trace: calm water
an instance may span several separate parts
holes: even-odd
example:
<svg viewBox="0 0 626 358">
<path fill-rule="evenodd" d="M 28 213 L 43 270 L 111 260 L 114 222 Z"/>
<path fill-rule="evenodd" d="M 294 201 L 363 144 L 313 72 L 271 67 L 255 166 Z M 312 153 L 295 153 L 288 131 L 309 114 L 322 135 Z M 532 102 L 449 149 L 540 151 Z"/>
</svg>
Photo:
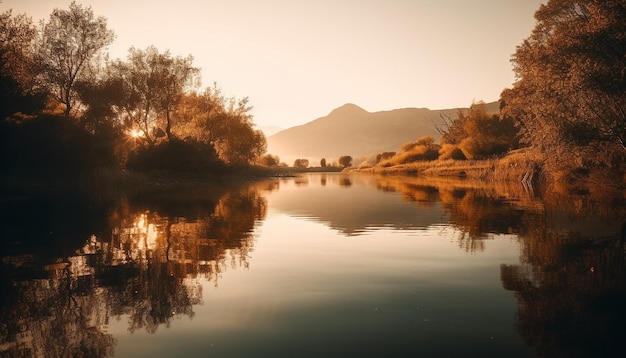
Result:
<svg viewBox="0 0 626 358">
<path fill-rule="evenodd" d="M 0 357 L 110 356 L 123 357 L 277 357 L 553 356 L 606 356 L 625 352 L 626 291 L 623 201 L 611 200 L 594 201 L 586 196 L 540 198 L 519 188 L 473 189 L 461 182 L 424 183 L 417 179 L 338 174 L 313 174 L 295 178 L 266 180 L 234 188 L 188 187 L 142 198 L 125 199 L 105 208 L 78 203 L 26 206 L 4 211 L 0 309 Z"/>
</svg>

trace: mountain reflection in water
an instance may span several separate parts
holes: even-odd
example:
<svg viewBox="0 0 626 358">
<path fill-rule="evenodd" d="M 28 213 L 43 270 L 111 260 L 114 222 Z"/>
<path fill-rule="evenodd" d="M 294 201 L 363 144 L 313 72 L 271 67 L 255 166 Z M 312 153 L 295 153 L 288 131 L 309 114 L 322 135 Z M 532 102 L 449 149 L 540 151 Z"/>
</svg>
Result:
<svg viewBox="0 0 626 358">
<path fill-rule="evenodd" d="M 290 179 L 269 179 L 234 188 L 196 187 L 122 200 L 107 210 L 105 219 L 76 211 L 52 219 L 37 217 L 43 227 L 33 233 L 31 226 L 5 222 L 3 236 L 13 238 L 2 244 L 0 311 L 0 356 L 112 356 L 120 342 L 130 340 L 113 329 L 123 317 L 128 334 L 157 334 L 180 327 L 171 325 L 174 318 L 212 319 L 194 316 L 206 303 L 207 281 L 216 289 L 209 294 L 226 294 L 235 305 L 238 293 L 219 286 L 226 269 L 273 270 L 266 273 L 277 280 L 298 268 L 280 266 L 283 261 L 296 266 L 292 260 L 253 254 L 257 239 L 259 245 L 272 241 L 268 236 L 284 216 L 312 223 L 322 223 L 336 235 L 358 241 L 344 242 L 335 237 L 304 240 L 305 233 L 292 226 L 278 229 L 293 238 L 278 252 L 296 257 L 308 257 L 298 250 L 311 250 L 309 257 L 335 255 L 352 247 L 356 256 L 361 245 L 368 254 L 336 267 L 321 259 L 306 272 L 323 274 L 292 284 L 304 291 L 318 284 L 306 297 L 291 300 L 313 300 L 311 293 L 335 292 L 335 304 L 322 307 L 333 314 L 336 325 L 325 330 L 340 333 L 330 346 L 312 344 L 321 337 L 307 336 L 313 326 L 286 333 L 272 325 L 292 326 L 276 318 L 288 314 L 312 325 L 329 325 L 330 320 L 321 309 L 316 319 L 287 307 L 295 303 L 264 303 L 277 311 L 264 313 L 264 333 L 231 332 L 229 340 L 246 339 L 250 346 L 249 357 L 298 352 L 301 356 L 312 355 L 406 356 L 413 354 L 455 355 L 504 354 L 511 356 L 605 356 L 626 351 L 623 341 L 626 297 L 624 255 L 626 218 L 622 198 L 556 195 L 536 197 L 515 186 L 490 186 L 449 179 L 434 181 L 417 178 L 340 174 L 312 174 Z M 412 272 L 432 271 L 457 256 L 479 268 L 482 261 L 499 260 L 497 253 L 488 253 L 490 244 L 500 248 L 502 238 L 511 238 L 519 247 L 519 262 L 499 262 L 499 271 L 467 271 L 498 274 L 501 284 L 471 291 L 471 278 L 442 278 L 437 289 L 447 291 L 445 302 L 424 284 L 430 279 L 413 276 Z M 442 312 L 450 326 L 418 328 L 422 338 L 399 330 L 411 314 L 387 304 L 390 314 L 376 317 L 377 330 L 363 323 L 364 315 L 350 316 L 347 312 L 382 294 L 366 289 L 368 285 L 385 284 L 386 295 L 408 306 L 418 298 L 430 303 L 432 312 Z M 496 299 L 489 296 L 496 292 L 514 294 L 517 314 L 509 318 L 528 349 L 519 348 L 514 337 L 495 342 L 472 341 L 505 311 L 506 295 Z M 375 265 L 376 251 L 400 261 L 397 271 L 383 271 L 355 286 L 366 291 L 360 298 L 340 295 L 342 283 L 322 280 L 355 277 L 371 274 L 366 265 Z M 472 305 L 489 319 L 477 323 L 460 318 L 471 313 L 457 311 L 463 306 L 460 295 L 484 297 L 484 306 Z M 67 237 L 48 248 L 42 238 L 33 248 L 18 239 L 47 232 L 49 226 Z M 424 252 L 424 248 L 442 244 L 432 233 L 456 243 L 456 253 Z M 382 244 L 377 234 L 409 235 L 405 239 Z M 253 291 L 260 303 L 281 292 Z M 190 345 L 203 352 L 210 349 L 199 340 Z M 429 257 L 433 260 L 430 268 L 415 261 Z M 436 339 L 440 332 L 456 342 Z M 283 282 L 284 295 L 295 289 Z M 214 354 L 226 356 L 234 352 L 225 350 Z M 393 243 L 408 246 L 394 250 Z M 243 306 L 240 314 L 252 315 Z M 410 239 L 422 231 L 418 241 Z M 263 343 L 253 340 L 269 336 Z M 8 213 L 2 220 L 14 220 Z M 74 222 L 73 229 L 61 229 Z"/>
</svg>

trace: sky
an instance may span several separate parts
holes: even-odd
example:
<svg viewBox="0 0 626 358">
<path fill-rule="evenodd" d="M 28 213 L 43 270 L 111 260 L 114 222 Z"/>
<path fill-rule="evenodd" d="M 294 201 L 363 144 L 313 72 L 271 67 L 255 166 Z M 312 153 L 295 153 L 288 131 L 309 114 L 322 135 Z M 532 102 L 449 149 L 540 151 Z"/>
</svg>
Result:
<svg viewBox="0 0 626 358">
<path fill-rule="evenodd" d="M 107 50 L 111 59 L 125 59 L 131 46 L 142 49 L 154 44 L 162 53 L 168 49 L 173 56 L 194 56 L 193 65 L 202 69 L 202 87 L 217 85 L 225 95 L 238 98 L 249 97 L 255 122 L 258 126 L 277 126 L 284 129 L 314 120 L 347 103 L 353 103 L 371 112 L 411 107 L 437 109 L 467 107 L 474 101 L 495 102 L 503 89 L 511 86 L 515 78 L 510 61 L 517 45 L 529 36 L 535 24 L 534 13 L 544 1 L 540 0 L 219 0 L 79 0 L 79 4 L 91 7 L 95 15 L 106 17 L 108 26 L 117 36 Z M 68 9 L 72 0 L 0 0 L 0 12 L 12 9 L 14 14 L 26 13 L 36 22 L 48 18 L 54 8 Z"/>
</svg>

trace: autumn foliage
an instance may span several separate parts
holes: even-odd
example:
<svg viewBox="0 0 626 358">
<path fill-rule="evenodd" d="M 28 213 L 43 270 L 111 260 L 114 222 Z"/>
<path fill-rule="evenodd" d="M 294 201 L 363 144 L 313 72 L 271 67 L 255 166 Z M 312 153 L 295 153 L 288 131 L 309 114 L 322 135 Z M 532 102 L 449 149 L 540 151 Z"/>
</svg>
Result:
<svg viewBox="0 0 626 358">
<path fill-rule="evenodd" d="M 517 79 L 512 88 L 504 90 L 501 96 L 504 115 L 515 119 L 521 131 L 523 142 L 542 152 L 551 168 L 604 167 L 623 171 L 623 164 L 626 160 L 626 3 L 620 0 L 591 0 L 585 1 L 551 0 L 539 8 L 535 15 L 537 22 L 532 34 L 518 46 L 512 60 Z"/>
<path fill-rule="evenodd" d="M 48 166 L 59 172 L 93 170 L 97 165 L 138 170 L 158 170 L 220 172 L 226 166 L 245 166 L 255 163 L 266 151 L 266 137 L 254 127 L 249 100 L 225 96 L 217 86 L 200 89 L 199 69 L 193 65 L 193 56 L 176 56 L 151 46 L 144 49 L 130 48 L 126 59 L 106 60 L 106 48 L 114 39 L 113 31 L 107 28 L 106 18 L 95 16 L 91 8 L 72 2 L 68 9 L 55 9 L 47 20 L 37 28 L 26 15 L 15 15 L 10 11 L 0 14 L 0 135 L 4 139 L 2 147 L 4 153 L 22 153 L 17 156 L 3 158 L 4 168 L 30 177 L 35 176 L 51 176 Z M 60 114 L 67 120 L 59 119 Z"/>
</svg>

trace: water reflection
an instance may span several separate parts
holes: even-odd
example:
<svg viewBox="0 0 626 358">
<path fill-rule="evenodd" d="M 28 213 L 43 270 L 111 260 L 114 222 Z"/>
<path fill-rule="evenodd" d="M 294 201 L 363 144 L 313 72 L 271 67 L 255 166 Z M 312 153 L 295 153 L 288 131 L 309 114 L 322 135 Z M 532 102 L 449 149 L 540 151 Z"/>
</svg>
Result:
<svg viewBox="0 0 626 358">
<path fill-rule="evenodd" d="M 617 222 L 593 218 L 568 217 L 549 211 L 525 215 L 523 232 L 521 265 L 501 265 L 501 276 L 504 288 L 515 292 L 519 305 L 517 323 L 519 332 L 528 344 L 534 347 L 539 356 L 549 357 L 622 356 L 626 349 L 623 338 L 626 333 L 624 322 L 626 318 L 626 275 L 625 254 L 626 226 L 619 227 Z"/>
<path fill-rule="evenodd" d="M 107 330 L 110 319 L 128 316 L 128 329 L 131 333 L 141 329 L 153 334 L 161 326 L 168 327 L 174 316 L 194 316 L 193 306 L 202 302 L 202 287 L 199 280 L 210 280 L 216 285 L 224 267 L 248 267 L 248 255 L 253 246 L 253 229 L 256 222 L 265 217 L 265 202 L 255 189 L 245 188 L 227 192 L 216 200 L 196 200 L 190 203 L 193 208 L 186 216 L 176 216 L 177 206 L 167 202 L 169 198 L 158 198 L 168 209 L 153 211 L 145 209 L 145 203 L 125 201 L 112 211 L 109 218 L 111 228 L 108 234 L 93 235 L 72 255 L 61 258 L 41 258 L 34 254 L 2 257 L 0 316 L 0 352 L 6 356 L 110 356 L 117 341 Z"/>
<path fill-rule="evenodd" d="M 474 183 L 443 178 L 435 181 L 411 177 L 383 177 L 340 174 L 317 174 L 288 179 L 272 179 L 228 190 L 202 187 L 186 188 L 122 201 L 97 220 L 91 231 L 81 231 L 83 240 L 78 246 L 76 240 L 54 241 L 54 250 L 3 248 L 0 278 L 0 356 L 111 356 L 119 339 L 108 331 L 112 320 L 127 319 L 127 331 L 154 333 L 171 326 L 174 317 L 194 317 L 198 305 L 204 302 L 203 282 L 218 286 L 226 268 L 248 268 L 260 221 L 267 219 L 268 211 L 323 224 L 348 239 L 353 251 L 375 233 L 438 232 L 454 241 L 465 259 L 483 260 L 489 245 L 506 236 L 520 244 L 519 264 L 502 263 L 499 267 L 500 284 L 493 289 L 514 294 L 518 304 L 515 320 L 518 333 L 537 356 L 606 356 L 624 351 L 626 284 L 625 246 L 626 216 L 622 197 L 573 196 L 556 193 L 529 195 L 522 187 Z M 407 308 L 415 303 L 402 265 L 413 260 L 414 242 L 407 239 L 402 253 L 390 248 L 387 257 L 396 258 L 399 273 L 377 272 L 379 276 L 389 275 L 388 296 L 405 296 Z M 92 218 L 73 211 L 69 217 L 82 229 Z M 310 246 L 323 258 L 338 254 L 330 247 Z M 303 250 L 295 243 L 304 233 L 289 233 L 293 250 Z M 396 340 L 397 352 L 402 352 L 403 344 L 413 347 L 418 343 Z M 364 271 L 376 262 L 370 257 L 358 266 Z M 310 318 L 312 325 L 325 326 L 313 311 Z M 288 289 L 297 292 L 297 283 L 285 281 Z M 297 268 L 276 266 L 277 271 L 288 272 Z M 331 269 L 320 264 L 311 274 Z M 431 269 L 449 263 L 430 261 Z M 450 292 L 465 292 L 450 283 Z M 347 316 L 348 305 L 336 314 Z M 407 316 L 396 309 L 396 318 Z M 59 230 L 66 235 L 77 230 Z M 419 252 L 427 257 L 436 253 Z M 441 353 L 432 346 L 430 353 Z M 442 312 L 448 308 L 440 301 Z M 350 321 L 341 324 L 350 329 Z M 496 318 L 500 312 L 489 311 Z M 337 278 L 347 273 L 336 272 Z"/>
<path fill-rule="evenodd" d="M 460 246 L 470 251 L 483 250 L 486 239 L 495 234 L 516 234 L 521 245 L 520 265 L 501 265 L 501 278 L 504 289 L 514 292 L 518 302 L 517 328 L 522 337 L 538 356 L 551 357 L 622 356 L 626 349 L 623 338 L 626 334 L 624 323 L 626 319 L 626 267 L 625 263 L 626 241 L 626 210 L 621 193 L 601 193 L 597 196 L 547 193 L 540 198 L 508 187 L 468 188 L 471 183 L 455 182 L 424 183 L 422 179 L 396 178 L 379 178 L 379 189 L 401 192 L 404 199 L 424 206 L 440 200 L 445 208 L 451 225 L 459 229 L 458 241 Z"/>
</svg>

